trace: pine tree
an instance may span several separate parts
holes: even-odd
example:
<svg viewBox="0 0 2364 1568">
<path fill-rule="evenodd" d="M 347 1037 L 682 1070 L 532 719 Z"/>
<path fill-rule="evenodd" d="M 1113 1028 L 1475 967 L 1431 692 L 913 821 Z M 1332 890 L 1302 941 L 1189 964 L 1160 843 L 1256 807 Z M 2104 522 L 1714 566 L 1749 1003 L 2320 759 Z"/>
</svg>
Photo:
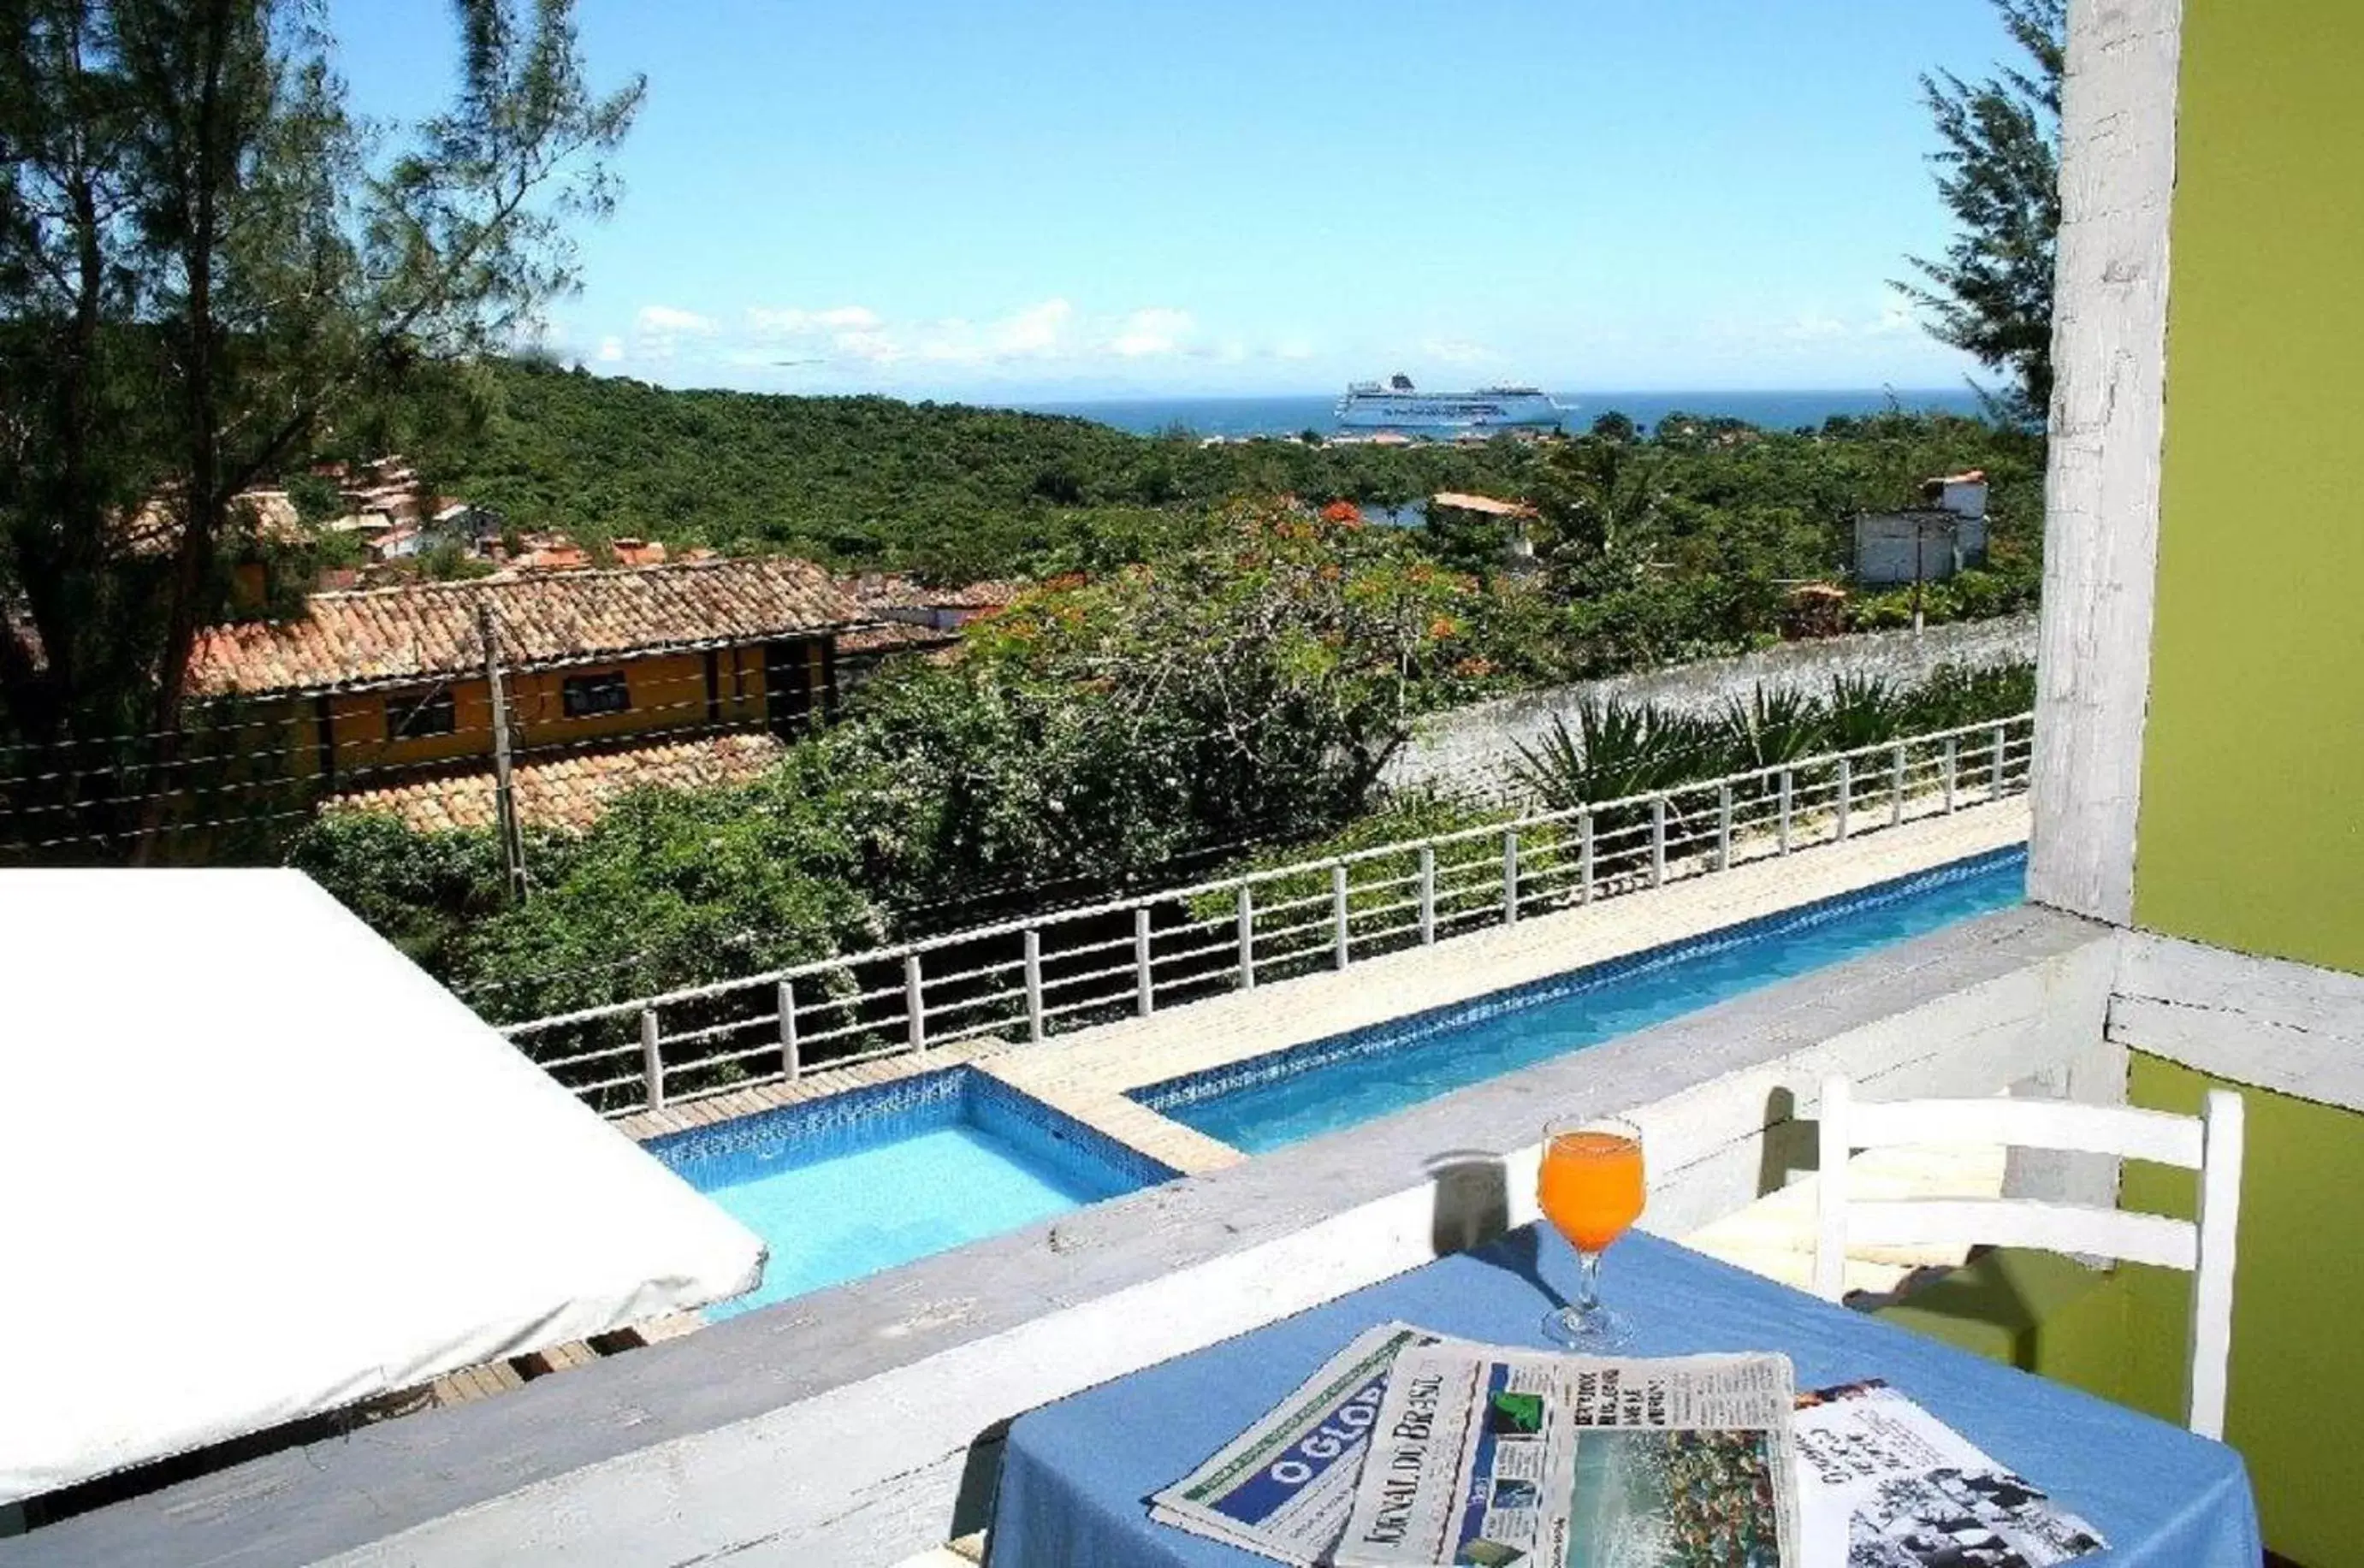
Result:
<svg viewBox="0 0 2364 1568">
<path fill-rule="evenodd" d="M 1907 258 L 1927 282 L 1895 284 L 1922 307 L 1931 335 L 2010 376 L 2014 384 L 1993 402 L 2015 423 L 2041 424 L 2048 409 L 2052 382 L 2050 346 L 2056 239 L 2059 221 L 2058 141 L 2067 0 L 1994 0 L 2006 29 L 2031 62 L 2026 69 L 2005 68 L 1976 83 L 1947 72 L 1922 78 L 1923 95 L 1944 147 L 1932 156 L 1941 196 L 1957 222 L 1958 232 L 1941 261 Z"/>
<path fill-rule="evenodd" d="M 602 96 L 585 85 L 569 0 L 459 0 L 460 88 L 448 109 L 410 125 L 368 126 L 352 117 L 313 0 L 0 0 L 0 717 L 14 739 L 56 745 L 145 731 L 147 782 L 126 795 L 160 800 L 179 747 L 185 669 L 196 632 L 224 609 L 223 552 L 247 526 L 238 495 L 305 462 L 326 434 L 351 426 L 428 374 L 514 343 L 573 275 L 564 219 L 604 214 L 615 195 L 602 161 L 628 130 L 643 90 L 638 80 Z M 67 772 L 121 757 L 88 749 Z"/>
</svg>

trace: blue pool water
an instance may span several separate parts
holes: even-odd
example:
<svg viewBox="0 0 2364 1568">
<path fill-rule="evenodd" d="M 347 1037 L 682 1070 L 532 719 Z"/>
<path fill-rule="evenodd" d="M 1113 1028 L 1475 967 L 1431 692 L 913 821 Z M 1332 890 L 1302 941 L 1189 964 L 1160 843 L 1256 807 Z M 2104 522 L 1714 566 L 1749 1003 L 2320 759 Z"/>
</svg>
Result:
<svg viewBox="0 0 2364 1568">
<path fill-rule="evenodd" d="M 1444 1094 L 2022 901 L 2025 874 L 2025 851 L 2013 848 L 1511 990 L 1132 1092 L 1132 1099 L 1245 1151 L 1262 1152 L 1377 1118 Z"/>
<path fill-rule="evenodd" d="M 1173 1171 L 969 1069 L 955 1069 L 652 1140 L 650 1151 L 766 1240 L 771 1256 L 759 1289 L 707 1309 L 709 1318 L 728 1317 L 1033 1223 L 1173 1176 Z"/>
</svg>

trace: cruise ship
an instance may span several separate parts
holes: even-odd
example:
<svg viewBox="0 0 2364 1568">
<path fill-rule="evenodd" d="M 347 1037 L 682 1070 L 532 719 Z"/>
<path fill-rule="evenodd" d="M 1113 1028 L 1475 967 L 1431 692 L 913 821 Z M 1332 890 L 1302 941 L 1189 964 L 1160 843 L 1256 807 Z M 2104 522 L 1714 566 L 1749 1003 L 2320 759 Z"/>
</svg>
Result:
<svg viewBox="0 0 2364 1568">
<path fill-rule="evenodd" d="M 1336 419 L 1341 429 L 1450 432 L 1561 428 L 1565 410 L 1542 390 L 1529 386 L 1494 386 L 1466 393 L 1419 393 L 1409 377 L 1399 373 L 1384 384 L 1376 382 L 1353 384 L 1336 406 Z"/>
</svg>

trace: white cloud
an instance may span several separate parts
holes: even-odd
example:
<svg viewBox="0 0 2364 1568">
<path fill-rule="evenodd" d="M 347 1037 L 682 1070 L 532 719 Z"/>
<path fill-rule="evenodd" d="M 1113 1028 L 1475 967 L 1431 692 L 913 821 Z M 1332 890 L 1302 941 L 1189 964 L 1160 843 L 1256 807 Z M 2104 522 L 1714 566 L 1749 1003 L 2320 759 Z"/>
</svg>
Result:
<svg viewBox="0 0 2364 1568">
<path fill-rule="evenodd" d="M 1056 354 L 1064 345 L 1067 328 L 1075 315 L 1073 306 L 1065 298 L 1054 298 L 1019 311 L 989 328 L 985 338 L 993 357 L 1049 357 Z"/>
<path fill-rule="evenodd" d="M 797 370 L 797 385 L 940 385 L 1017 380 L 1044 384 L 1126 377 L 1189 361 L 1203 369 L 1312 359 L 1318 350 L 1303 333 L 1260 341 L 1235 329 L 1217 333 L 1179 306 L 1154 305 L 1108 312 L 1087 312 L 1066 297 L 1051 295 L 991 315 L 898 318 L 863 304 L 755 306 L 721 321 L 687 309 L 656 304 L 639 310 L 630 333 L 601 342 L 600 361 L 671 365 L 675 378 L 695 373 L 691 367 L 753 373 L 774 384 L 779 371 Z"/>
<path fill-rule="evenodd" d="M 709 318 L 693 312 L 662 305 L 652 305 L 642 307 L 636 319 L 637 326 L 644 332 L 675 332 L 702 336 L 712 335 L 716 324 Z"/>
<path fill-rule="evenodd" d="M 1921 325 L 1910 306 L 1901 302 L 1887 302 L 1876 311 L 1859 317 L 1825 310 L 1808 310 L 1781 324 L 1775 329 L 1774 338 L 1784 343 L 1812 345 L 1916 334 Z"/>
<path fill-rule="evenodd" d="M 852 305 L 816 310 L 795 308 L 752 307 L 746 314 L 750 329 L 760 338 L 797 338 L 828 331 L 860 331 L 873 329 L 882 325 L 880 317 L 865 306 Z"/>
<path fill-rule="evenodd" d="M 1432 361 L 1455 366 L 1478 366 L 1500 362 L 1502 356 L 1490 347 L 1463 339 L 1431 339 L 1422 344 L 1422 354 Z"/>
<path fill-rule="evenodd" d="M 664 305 L 645 306 L 636 314 L 635 324 L 636 331 L 632 357 L 642 361 L 665 361 L 674 357 L 685 339 L 709 339 L 719 331 L 718 324 L 711 318 L 694 312 Z"/>
<path fill-rule="evenodd" d="M 1109 345 L 1117 355 L 1127 359 L 1172 354 L 1181 350 L 1194 326 L 1193 317 L 1187 312 L 1164 306 L 1136 310 L 1122 319 Z"/>
</svg>

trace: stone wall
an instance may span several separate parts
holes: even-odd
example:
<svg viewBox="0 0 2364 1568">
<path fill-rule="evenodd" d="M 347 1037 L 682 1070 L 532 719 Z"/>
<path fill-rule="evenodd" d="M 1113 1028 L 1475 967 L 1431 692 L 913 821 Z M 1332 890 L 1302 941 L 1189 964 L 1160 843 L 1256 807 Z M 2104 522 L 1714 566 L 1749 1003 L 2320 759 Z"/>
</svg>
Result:
<svg viewBox="0 0 2364 1568">
<path fill-rule="evenodd" d="M 1908 630 L 1866 633 L 1819 640 L 1783 643 L 1755 653 L 1669 666 L 1517 695 L 1430 717 L 1389 765 L 1385 781 L 1395 789 L 1433 786 L 1498 794 L 1516 760 L 1520 743 L 1532 745 L 1550 731 L 1554 716 L 1570 719 L 1582 700 L 1619 698 L 1700 715 L 1720 711 L 1729 697 L 1747 697 L 1756 687 L 1823 689 L 1839 674 L 1882 676 L 1896 684 L 1915 684 L 1942 663 L 1983 667 L 2035 659 L 2037 620 L 2032 615 L 1938 626 L 1916 635 Z"/>
</svg>

